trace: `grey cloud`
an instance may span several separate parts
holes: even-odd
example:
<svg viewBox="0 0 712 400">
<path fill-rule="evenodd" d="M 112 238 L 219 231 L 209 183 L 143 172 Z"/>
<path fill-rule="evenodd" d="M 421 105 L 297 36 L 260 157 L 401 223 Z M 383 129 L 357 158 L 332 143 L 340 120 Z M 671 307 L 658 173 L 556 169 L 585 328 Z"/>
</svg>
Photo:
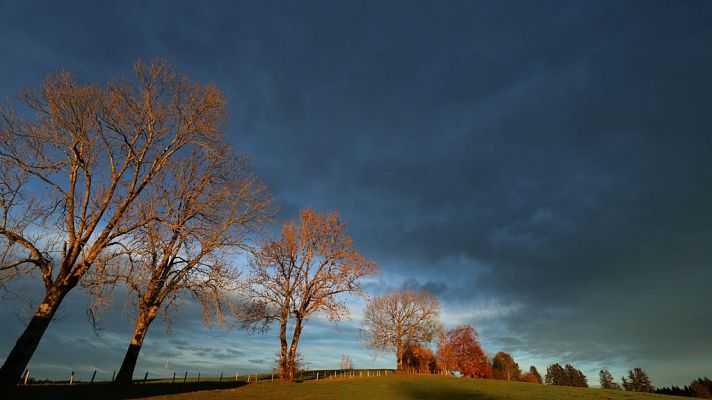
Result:
<svg viewBox="0 0 712 400">
<path fill-rule="evenodd" d="M 372 295 L 403 284 L 434 291 L 446 309 L 455 309 L 476 325 L 489 351 L 504 349 L 533 362 L 567 361 L 582 363 L 588 372 L 604 364 L 618 373 L 636 363 L 654 372 L 654 384 L 683 384 L 702 372 L 712 331 L 706 283 L 710 281 L 712 200 L 712 120 L 708 113 L 712 88 L 710 5 L 706 2 L 607 2 L 599 3 L 546 1 L 491 3 L 454 2 L 445 7 L 388 2 L 330 3 L 217 3 L 209 5 L 118 2 L 107 9 L 96 4 L 30 6 L 8 2 L 0 6 L 0 51 L 13 61 L 0 67 L 0 97 L 62 66 L 75 70 L 81 78 L 100 81 L 129 71 L 132 59 L 165 56 L 191 77 L 216 82 L 231 99 L 229 136 L 237 148 L 253 156 L 255 169 L 271 186 L 282 207 L 281 220 L 295 217 L 299 207 L 340 210 L 359 249 L 382 266 L 383 275 L 367 287 Z M 275 336 L 245 336 L 241 333 L 205 331 L 196 310 L 188 303 L 168 337 L 162 324 L 152 327 L 141 359 L 160 368 L 169 351 L 182 350 L 174 362 L 189 365 L 197 359 L 243 362 L 274 358 Z M 338 334 L 331 325 L 310 321 L 303 346 L 325 366 L 339 362 L 316 353 L 315 343 L 340 354 L 339 343 L 361 364 L 369 364 L 367 352 L 359 347 L 354 326 L 346 324 Z M 107 320 L 105 337 L 91 342 L 105 344 L 108 364 L 118 363 L 131 327 L 116 315 Z M 57 325 L 78 335 L 89 335 L 83 313 L 67 306 L 68 318 Z M 42 344 L 36 359 L 51 362 L 66 360 L 67 354 Z M 16 327 L 0 332 L 2 350 L 15 340 Z M 2 302 L 0 310 L 6 317 L 18 302 Z M 60 341 L 53 327 L 48 331 L 48 344 Z M 235 353 L 217 351 L 238 342 Z"/>
</svg>

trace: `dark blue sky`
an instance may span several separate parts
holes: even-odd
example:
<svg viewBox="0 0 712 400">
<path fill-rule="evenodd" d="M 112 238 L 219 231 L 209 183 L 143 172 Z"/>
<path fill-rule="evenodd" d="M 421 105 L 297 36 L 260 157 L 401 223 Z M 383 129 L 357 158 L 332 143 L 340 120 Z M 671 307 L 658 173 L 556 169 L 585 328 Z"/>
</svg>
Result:
<svg viewBox="0 0 712 400">
<path fill-rule="evenodd" d="M 644 367 L 657 385 L 685 384 L 697 376 L 712 376 L 712 296 L 712 96 L 712 1 L 360 2 L 73 2 L 0 1 L 0 97 L 11 96 L 23 85 L 36 85 L 44 75 L 65 67 L 83 80 L 100 82 L 130 72 L 133 59 L 161 57 L 192 78 L 216 83 L 230 98 L 228 134 L 235 147 L 252 155 L 257 172 L 269 183 L 282 207 L 281 219 L 294 217 L 301 206 L 340 210 L 361 252 L 378 261 L 384 273 L 367 287 L 372 295 L 397 286 L 425 287 L 441 297 L 445 324 L 474 323 L 488 352 L 510 351 L 522 367 L 567 361 L 585 370 L 593 384 L 599 368 L 610 368 L 618 378 L 627 368 Z M 200 313 L 189 303 L 167 337 L 163 326 L 152 327 L 137 370 L 160 368 L 169 359 L 169 370 L 184 368 L 266 370 L 278 346 L 273 336 L 246 336 L 241 332 L 211 332 L 200 327 Z M 104 336 L 94 338 L 84 316 L 85 297 L 77 289 L 63 307 L 64 318 L 51 326 L 33 362 L 37 369 L 117 369 L 131 333 L 130 321 L 121 320 L 119 307 L 105 319 Z M 335 330 L 325 322 L 311 321 L 304 334 L 304 357 L 316 367 L 337 367 L 340 353 L 352 353 L 357 367 L 393 365 L 391 358 L 371 359 L 357 341 L 355 331 L 362 302 L 355 301 L 354 320 Z M 25 297 L 0 300 L 0 351 L 5 355 L 22 328 L 12 315 L 23 307 Z"/>
</svg>

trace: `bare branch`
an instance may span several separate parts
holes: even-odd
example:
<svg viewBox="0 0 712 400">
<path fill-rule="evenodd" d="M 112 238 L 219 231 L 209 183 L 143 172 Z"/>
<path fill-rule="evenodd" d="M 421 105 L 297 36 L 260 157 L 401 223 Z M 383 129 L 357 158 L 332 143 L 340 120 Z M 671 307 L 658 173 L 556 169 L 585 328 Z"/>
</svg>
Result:
<svg viewBox="0 0 712 400">
<path fill-rule="evenodd" d="M 247 292 L 249 300 L 244 307 L 243 323 L 247 326 L 259 326 L 263 329 L 273 321 L 279 321 L 281 349 L 280 373 L 283 378 L 291 379 L 299 339 L 303 325 L 311 315 L 320 314 L 333 321 L 337 321 L 348 316 L 348 308 L 342 294 L 362 295 L 361 280 L 378 272 L 376 265 L 356 251 L 351 240 L 346 234 L 345 226 L 336 212 L 323 214 L 309 209 L 301 211 L 299 222 L 291 221 L 284 224 L 281 237 L 277 240 L 268 240 L 255 252 Z M 291 341 L 288 349 L 286 326 L 291 322 L 295 323 Z"/>
<path fill-rule="evenodd" d="M 405 289 L 391 291 L 373 298 L 367 303 L 362 324 L 361 335 L 367 347 L 377 352 L 396 352 L 398 368 L 402 368 L 404 346 L 411 344 L 416 345 L 434 340 L 441 329 L 439 321 L 439 302 L 433 295 L 425 291 L 416 292 Z"/>
<path fill-rule="evenodd" d="M 136 80 L 119 79 L 102 86 L 78 82 L 71 73 L 61 72 L 47 77 L 38 89 L 26 89 L 23 93 L 24 106 L 31 111 L 27 116 L 18 114 L 9 104 L 0 106 L 0 248 L 4 255 L 1 265 L 14 266 L 0 270 L 0 282 L 16 278 L 19 274 L 39 269 L 45 284 L 45 293 L 34 317 L 51 320 L 64 296 L 96 268 L 97 275 L 112 281 L 104 271 L 126 252 L 116 243 L 137 244 L 132 234 L 157 221 L 154 215 L 142 215 L 138 203 L 146 191 L 158 193 L 155 182 L 171 178 L 180 162 L 192 153 L 216 154 L 222 139 L 226 103 L 223 94 L 213 85 L 193 82 L 177 73 L 165 62 L 139 63 L 135 64 Z M 9 354 L 22 359 L 6 359 L 5 364 L 14 366 L 9 374 L 20 374 L 44 332 L 43 328 L 26 331 L 16 346 L 26 346 Z M 19 377 L 0 375 L 0 389 L 17 382 Z"/>
</svg>

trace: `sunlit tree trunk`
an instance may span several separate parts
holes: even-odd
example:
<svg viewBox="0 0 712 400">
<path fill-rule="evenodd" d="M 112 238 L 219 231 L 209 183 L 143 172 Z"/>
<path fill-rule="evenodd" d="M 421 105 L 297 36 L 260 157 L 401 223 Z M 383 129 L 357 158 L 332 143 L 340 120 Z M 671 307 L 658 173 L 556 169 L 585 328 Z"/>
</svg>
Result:
<svg viewBox="0 0 712 400">
<path fill-rule="evenodd" d="M 186 150 L 222 140 L 221 127 L 225 117 L 225 99 L 215 86 L 193 83 L 173 71 L 167 63 L 161 61 L 145 64 L 139 61 L 135 63 L 136 81 L 117 80 L 102 86 L 81 84 L 68 72 L 50 75 L 38 90 L 29 89 L 23 92 L 24 108 L 29 107 L 30 116 L 17 113 L 10 104 L 0 106 L 0 182 L 3 189 L 3 199 L 0 203 L 0 246 L 6 247 L 0 265 L 0 286 L 26 273 L 41 272 L 44 288 L 42 303 L 0 368 L 0 394 L 6 394 L 16 385 L 64 297 L 98 267 L 132 250 L 118 244 L 159 216 L 135 214 L 135 205 L 141 197 L 155 188 L 154 181 L 165 176 L 164 170 L 176 159 L 184 159 Z M 37 193 L 38 184 L 46 188 L 46 193 Z M 48 257 L 48 252 L 58 253 L 61 248 L 61 256 Z M 29 226 L 38 234 L 27 232 Z"/>
<path fill-rule="evenodd" d="M 294 378 L 294 373 L 296 368 L 295 361 L 298 345 L 302 329 L 302 319 L 296 319 L 295 327 L 291 345 L 289 351 L 287 366 L 287 380 L 292 381 Z"/>
<path fill-rule="evenodd" d="M 24 331 L 21 335 L 0 369 L 0 393 L 7 393 L 18 383 L 23 373 L 46 330 L 49 324 L 66 294 L 72 289 L 68 286 L 54 289 L 48 292 L 41 303 Z"/>
<path fill-rule="evenodd" d="M 146 334 L 151 323 L 154 319 L 159 307 L 153 306 L 140 312 L 137 319 L 133 335 L 123 361 L 115 381 L 119 385 L 132 384 L 133 375 L 137 362 L 138 357 Z"/>
<path fill-rule="evenodd" d="M 402 334 L 401 329 L 399 326 L 397 329 L 396 357 L 397 355 L 397 371 L 401 371 L 403 367 L 403 351 Z"/>
<path fill-rule="evenodd" d="M 279 375 L 281 379 L 289 379 L 287 374 L 288 368 L 288 357 L 287 350 L 288 346 L 287 339 L 287 332 L 288 310 L 287 308 L 283 308 L 282 314 L 282 318 L 280 322 L 280 356 L 278 362 L 279 366 Z"/>
</svg>

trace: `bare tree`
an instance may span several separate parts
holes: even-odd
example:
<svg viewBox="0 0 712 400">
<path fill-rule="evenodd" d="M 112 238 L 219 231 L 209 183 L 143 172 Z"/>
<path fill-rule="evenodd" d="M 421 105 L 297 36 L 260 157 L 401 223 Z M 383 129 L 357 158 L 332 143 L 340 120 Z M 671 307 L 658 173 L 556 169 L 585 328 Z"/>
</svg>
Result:
<svg viewBox="0 0 712 400">
<path fill-rule="evenodd" d="M 3 249 L 0 271 L 2 283 L 28 272 L 39 271 L 44 284 L 44 295 L 40 305 L 0 369 L 0 393 L 15 386 L 63 299 L 80 281 L 93 266 L 105 263 L 122 253 L 120 243 L 127 235 L 150 222 L 152 215 L 145 219 L 129 211 L 143 192 L 175 160 L 189 149 L 219 142 L 225 117 L 225 99 L 216 86 L 195 83 L 176 73 L 165 62 L 157 61 L 149 64 L 135 63 L 136 81 L 118 79 L 103 87 L 78 82 L 67 72 L 49 76 L 37 90 L 27 90 L 23 92 L 24 107 L 30 111 L 28 116 L 21 115 L 9 105 L 2 106 L 0 113 L 0 202 L 2 214 L 0 227 Z"/>
<path fill-rule="evenodd" d="M 340 362 L 340 369 L 343 370 L 352 370 L 353 368 L 353 362 L 352 357 L 344 354 L 342 354 Z"/>
<path fill-rule="evenodd" d="M 249 313 L 244 316 L 246 324 L 271 323 L 277 321 L 280 327 L 280 378 L 292 381 L 294 372 L 294 359 L 304 325 L 311 314 L 320 313 L 335 322 L 349 315 L 344 294 L 362 294 L 361 279 L 376 274 L 378 270 L 375 264 L 356 251 L 351 240 L 346 234 L 345 226 L 336 212 L 325 214 L 308 209 L 300 212 L 299 222 L 291 221 L 284 223 L 280 239 L 266 241 L 256 253 L 251 268 L 249 296 Z M 290 344 L 287 339 L 288 324 L 293 327 Z"/>
<path fill-rule="evenodd" d="M 234 265 L 224 262 L 225 258 L 247 247 L 250 234 L 259 230 L 272 215 L 271 200 L 265 185 L 253 176 L 244 158 L 232 157 L 229 148 L 222 146 L 197 150 L 174 165 L 164 179 L 158 181 L 135 205 L 135 212 L 142 218 L 152 215 L 156 220 L 136 230 L 130 235 L 128 262 L 113 263 L 105 268 L 97 268 L 91 279 L 91 287 L 101 289 L 94 292 L 100 300 L 107 282 L 126 282 L 131 300 L 138 310 L 134 332 L 116 380 L 120 384 L 131 384 L 137 359 L 149 326 L 160 311 L 166 313 L 177 306 L 182 294 L 191 294 L 202 305 L 204 321 L 209 325 L 213 320 L 225 324 L 224 311 L 235 311 L 232 296 L 239 286 L 238 271 Z"/>
<path fill-rule="evenodd" d="M 401 289 L 397 291 L 389 291 L 383 295 L 374 297 L 367 303 L 364 313 L 364 318 L 362 322 L 361 335 L 367 347 L 377 352 L 395 352 L 397 359 L 397 368 L 402 371 L 403 365 L 403 357 L 405 346 L 430 342 L 436 338 L 441 329 L 439 321 L 439 303 L 436 297 L 426 291 L 412 291 L 408 289 Z"/>
</svg>

